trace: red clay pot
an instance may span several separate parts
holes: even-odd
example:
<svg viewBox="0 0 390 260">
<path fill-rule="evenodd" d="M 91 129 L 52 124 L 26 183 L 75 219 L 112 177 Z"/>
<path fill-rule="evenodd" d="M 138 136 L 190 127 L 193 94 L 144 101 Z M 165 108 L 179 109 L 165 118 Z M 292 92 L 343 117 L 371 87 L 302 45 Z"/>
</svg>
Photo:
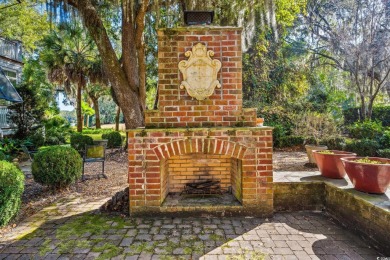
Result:
<svg viewBox="0 0 390 260">
<path fill-rule="evenodd" d="M 329 178 L 336 179 L 341 179 L 345 177 L 346 173 L 340 158 L 345 157 L 355 157 L 356 155 L 355 153 L 333 150 L 328 150 L 334 153 L 332 154 L 324 154 L 319 152 L 321 151 L 313 151 L 313 154 L 318 166 L 322 176 Z"/>
<path fill-rule="evenodd" d="M 363 157 L 347 158 L 349 157 L 341 159 L 344 166 L 347 174 L 353 184 L 355 189 L 363 192 L 372 193 L 382 194 L 386 192 L 386 190 L 390 184 L 390 159 L 374 157 Z M 355 161 L 362 158 L 367 158 L 371 160 L 381 161 L 384 164 L 370 164 L 357 162 Z"/>
</svg>

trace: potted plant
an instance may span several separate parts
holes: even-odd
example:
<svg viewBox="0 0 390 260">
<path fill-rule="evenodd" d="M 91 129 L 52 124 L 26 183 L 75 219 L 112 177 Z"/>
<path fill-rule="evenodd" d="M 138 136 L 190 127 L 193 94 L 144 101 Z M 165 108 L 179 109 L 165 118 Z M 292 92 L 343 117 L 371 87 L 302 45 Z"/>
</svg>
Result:
<svg viewBox="0 0 390 260">
<path fill-rule="evenodd" d="M 346 157 L 341 159 L 347 174 L 353 184 L 355 189 L 364 192 L 381 194 L 385 193 L 387 188 L 390 184 L 390 159 L 385 158 L 373 157 Z"/>
<path fill-rule="evenodd" d="M 324 145 L 320 145 L 320 141 L 324 139 L 338 134 L 337 128 L 335 123 L 331 116 L 327 114 L 322 114 L 315 112 L 309 112 L 302 115 L 298 115 L 295 121 L 296 127 L 295 125 L 294 134 L 305 137 L 306 143 L 305 147 L 308 157 L 310 164 L 316 164 L 312 151 L 315 150 L 319 151 L 328 149 L 328 147 Z"/>
<path fill-rule="evenodd" d="M 345 157 L 356 157 L 355 153 L 333 150 L 321 150 L 323 151 L 314 150 L 313 153 L 315 159 L 322 176 L 329 178 L 336 179 L 341 179 L 345 177 L 346 173 L 340 158 Z"/>
</svg>

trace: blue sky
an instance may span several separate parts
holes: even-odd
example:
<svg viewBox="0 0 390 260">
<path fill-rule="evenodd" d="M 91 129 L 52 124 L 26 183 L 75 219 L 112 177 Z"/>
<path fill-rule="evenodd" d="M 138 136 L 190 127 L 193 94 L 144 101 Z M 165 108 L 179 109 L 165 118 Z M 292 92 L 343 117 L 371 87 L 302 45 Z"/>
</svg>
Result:
<svg viewBox="0 0 390 260">
<path fill-rule="evenodd" d="M 70 111 L 74 110 L 74 106 L 70 105 L 65 105 L 63 104 L 63 100 L 66 99 L 63 93 L 61 91 L 58 95 L 57 99 L 57 103 L 59 107 L 60 111 Z"/>
</svg>

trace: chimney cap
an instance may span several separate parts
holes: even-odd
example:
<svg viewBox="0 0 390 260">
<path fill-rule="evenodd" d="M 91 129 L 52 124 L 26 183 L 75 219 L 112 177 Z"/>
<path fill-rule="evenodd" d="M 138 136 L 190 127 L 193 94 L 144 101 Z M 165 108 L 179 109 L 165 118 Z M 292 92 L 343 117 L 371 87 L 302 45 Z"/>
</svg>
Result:
<svg viewBox="0 0 390 260">
<path fill-rule="evenodd" d="M 213 21 L 214 15 L 214 11 L 184 11 L 184 21 L 186 25 L 210 25 Z"/>
</svg>

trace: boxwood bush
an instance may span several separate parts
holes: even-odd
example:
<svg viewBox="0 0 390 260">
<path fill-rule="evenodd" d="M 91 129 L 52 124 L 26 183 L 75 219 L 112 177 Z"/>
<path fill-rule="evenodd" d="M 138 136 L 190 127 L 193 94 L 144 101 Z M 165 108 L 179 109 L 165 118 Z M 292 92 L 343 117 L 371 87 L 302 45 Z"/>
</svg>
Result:
<svg viewBox="0 0 390 260">
<path fill-rule="evenodd" d="M 113 131 L 115 132 L 106 133 L 102 135 L 102 139 L 106 139 L 108 140 L 107 144 L 107 148 L 112 148 L 121 147 L 122 145 L 122 137 L 119 132 Z"/>
<path fill-rule="evenodd" d="M 54 189 L 59 188 L 65 187 L 73 183 L 81 177 L 82 171 L 82 161 L 81 157 L 78 152 L 74 149 L 70 147 L 58 146 L 52 146 L 38 152 L 34 157 L 34 160 L 32 164 L 32 174 L 35 181 L 41 184 L 46 185 Z"/>
<path fill-rule="evenodd" d="M 74 133 L 76 134 L 72 134 L 70 140 L 71 144 L 71 148 L 72 147 L 78 151 L 84 151 L 85 147 L 85 145 L 93 145 L 93 138 L 89 136 L 80 134 L 81 133 Z"/>
<path fill-rule="evenodd" d="M 17 213 L 20 207 L 21 201 L 21 197 L 23 193 L 24 189 L 24 175 L 16 166 L 9 162 L 4 161 L 0 161 L 0 226 L 6 225 Z"/>
</svg>

